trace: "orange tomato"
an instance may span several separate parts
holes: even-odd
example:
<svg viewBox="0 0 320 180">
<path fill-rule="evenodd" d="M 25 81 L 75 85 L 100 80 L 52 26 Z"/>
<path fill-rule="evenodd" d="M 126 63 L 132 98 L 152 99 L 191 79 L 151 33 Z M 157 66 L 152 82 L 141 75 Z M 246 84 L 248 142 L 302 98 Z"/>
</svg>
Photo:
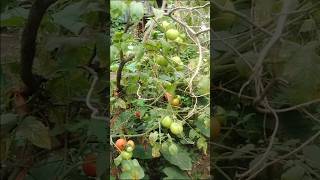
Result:
<svg viewBox="0 0 320 180">
<path fill-rule="evenodd" d="M 125 145 L 126 147 L 127 141 L 125 139 L 121 139 L 121 138 L 117 140 L 115 144 L 115 145 L 118 149 L 122 151 L 123 149 L 124 151 Z"/>
</svg>

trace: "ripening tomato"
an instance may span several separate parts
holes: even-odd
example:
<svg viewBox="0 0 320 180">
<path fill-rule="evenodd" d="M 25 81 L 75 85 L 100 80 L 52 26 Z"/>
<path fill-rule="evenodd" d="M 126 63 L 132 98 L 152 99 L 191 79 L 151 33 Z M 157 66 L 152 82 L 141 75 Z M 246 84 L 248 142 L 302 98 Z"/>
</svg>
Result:
<svg viewBox="0 0 320 180">
<path fill-rule="evenodd" d="M 165 95 L 166 100 L 169 102 L 171 102 L 173 97 L 172 94 L 168 93 L 170 92 L 165 92 L 164 97 Z"/>
<path fill-rule="evenodd" d="M 93 154 L 88 154 L 84 159 L 84 163 L 82 164 L 82 168 L 84 172 L 87 176 L 94 177 L 96 177 L 96 160 L 97 156 L 96 155 L 92 153 Z"/>
<path fill-rule="evenodd" d="M 135 117 L 139 119 L 141 118 L 141 112 L 140 111 L 136 111 L 135 113 Z"/>
<path fill-rule="evenodd" d="M 179 98 L 175 98 L 171 101 L 171 105 L 178 107 L 180 104 L 180 99 Z"/>
<path fill-rule="evenodd" d="M 135 145 L 134 141 L 130 140 L 127 142 L 127 145 L 132 147 L 134 150 L 135 146 Z"/>
<path fill-rule="evenodd" d="M 122 151 L 125 147 L 127 143 L 125 139 L 121 139 L 121 138 L 117 140 L 115 144 L 118 149 Z"/>
</svg>

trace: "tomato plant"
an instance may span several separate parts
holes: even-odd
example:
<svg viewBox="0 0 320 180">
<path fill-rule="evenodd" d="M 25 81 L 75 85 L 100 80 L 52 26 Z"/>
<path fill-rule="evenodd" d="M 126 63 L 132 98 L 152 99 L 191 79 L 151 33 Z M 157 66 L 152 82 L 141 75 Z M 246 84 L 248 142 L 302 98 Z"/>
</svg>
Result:
<svg viewBox="0 0 320 180">
<path fill-rule="evenodd" d="M 119 178 L 140 178 L 153 179 L 165 178 L 174 179 L 178 177 L 172 172 L 177 172 L 183 179 L 192 179 L 188 172 L 195 171 L 203 172 L 203 178 L 208 178 L 209 174 L 206 168 L 198 169 L 193 163 L 199 156 L 207 157 L 207 145 L 210 134 L 209 126 L 205 124 L 210 119 L 209 96 L 209 49 L 209 2 L 180 1 L 180 3 L 173 1 L 163 1 L 165 10 L 158 6 L 155 2 L 144 3 L 133 1 L 111 1 L 112 26 L 111 30 L 112 42 L 110 50 L 111 60 L 110 66 L 114 70 L 111 77 L 111 92 L 118 92 L 118 97 L 111 93 L 111 114 L 114 120 L 111 130 L 111 145 L 117 144 L 116 139 L 121 138 L 132 139 L 135 144 L 131 149 L 128 141 L 126 147 L 119 152 L 116 147 L 112 154 L 112 167 L 119 169 L 119 173 L 115 175 Z M 137 110 L 141 113 L 141 120 L 135 119 Z M 201 142 L 197 144 L 200 138 Z M 150 165 L 155 163 L 159 165 Z M 132 152 L 132 156 L 128 152 Z"/>
</svg>

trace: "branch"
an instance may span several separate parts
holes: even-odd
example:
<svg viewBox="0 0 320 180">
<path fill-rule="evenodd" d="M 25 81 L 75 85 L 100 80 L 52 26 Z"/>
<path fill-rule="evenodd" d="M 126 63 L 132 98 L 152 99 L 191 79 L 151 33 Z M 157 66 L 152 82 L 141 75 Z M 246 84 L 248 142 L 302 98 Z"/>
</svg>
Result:
<svg viewBox="0 0 320 180">
<path fill-rule="evenodd" d="M 243 14 L 233 10 L 229 9 L 226 8 L 222 6 L 218 3 L 214 1 L 210 1 L 212 2 L 214 7 L 215 7 L 219 10 L 223 12 L 225 12 L 233 14 L 239 17 L 244 20 L 251 25 L 255 27 L 266 34 L 270 36 L 272 36 L 272 33 L 271 33 L 262 27 L 261 27 L 254 23 L 247 17 Z"/>
<path fill-rule="evenodd" d="M 255 172 L 249 177 L 248 176 L 247 180 L 251 180 L 252 179 L 258 174 L 266 168 L 271 165 L 283 159 L 285 159 L 296 153 L 302 149 L 304 147 L 310 143 L 314 140 L 319 136 L 320 136 L 320 131 L 319 131 L 310 138 L 302 144 L 300 146 L 289 153 L 285 155 L 281 156 L 278 158 L 268 163 L 267 163 L 262 167 Z"/>
<path fill-rule="evenodd" d="M 27 22 L 22 34 L 21 45 L 21 71 L 20 75 L 22 80 L 26 86 L 27 88 L 26 93 L 30 95 L 38 89 L 41 83 L 37 80 L 32 72 L 32 68 L 36 50 L 36 45 L 37 33 L 42 19 L 46 11 L 49 7 L 49 6 L 57 1 L 58 0 L 36 0 L 31 7 Z"/>
<path fill-rule="evenodd" d="M 86 99 L 86 104 L 88 108 L 92 111 L 91 116 L 92 119 L 94 119 L 106 121 L 108 120 L 108 118 L 100 116 L 98 116 L 98 109 L 93 106 L 90 101 L 91 101 L 91 97 L 94 90 L 96 84 L 99 78 L 98 79 L 98 74 L 93 69 L 86 66 L 77 66 L 86 70 L 93 76 L 93 80 L 90 88 L 87 94 Z"/>
</svg>

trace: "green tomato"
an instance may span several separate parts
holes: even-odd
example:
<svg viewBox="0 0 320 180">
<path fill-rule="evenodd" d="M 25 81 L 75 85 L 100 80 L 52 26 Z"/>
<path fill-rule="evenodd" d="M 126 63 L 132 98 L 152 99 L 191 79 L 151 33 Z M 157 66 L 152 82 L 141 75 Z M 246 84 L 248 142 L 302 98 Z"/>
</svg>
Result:
<svg viewBox="0 0 320 180">
<path fill-rule="evenodd" d="M 163 21 L 161 25 L 162 25 L 162 27 L 166 30 L 170 25 L 171 24 L 166 21 Z"/>
<path fill-rule="evenodd" d="M 181 37 L 177 37 L 175 40 L 175 42 L 179 43 L 183 43 L 183 39 Z"/>
<path fill-rule="evenodd" d="M 181 57 L 175 56 L 170 59 L 175 62 L 175 63 L 179 65 L 183 65 L 183 63 L 180 58 Z"/>
<path fill-rule="evenodd" d="M 179 35 L 179 31 L 175 29 L 169 29 L 166 33 L 166 37 L 170 40 L 175 40 Z"/>
<path fill-rule="evenodd" d="M 182 65 L 180 65 L 176 67 L 176 70 L 179 71 L 183 71 L 184 70 L 184 66 Z"/>
<path fill-rule="evenodd" d="M 127 152 L 132 152 L 133 151 L 133 147 L 132 146 L 128 146 L 126 149 Z"/>
<path fill-rule="evenodd" d="M 131 159 L 132 155 L 132 152 L 122 151 L 121 153 L 121 157 L 126 160 L 127 160 Z"/>
<path fill-rule="evenodd" d="M 182 39 L 183 39 L 187 36 L 185 35 L 187 34 L 183 33 L 178 36 Z"/>
<path fill-rule="evenodd" d="M 168 142 L 163 142 L 161 145 L 161 150 L 166 151 L 167 151 L 169 147 Z"/>
<path fill-rule="evenodd" d="M 156 58 L 156 63 L 161 66 L 167 66 L 168 64 L 167 60 L 166 59 L 166 58 L 161 55 L 158 55 Z"/>
<path fill-rule="evenodd" d="M 178 135 L 182 133 L 183 131 L 183 127 L 181 123 L 173 122 L 170 127 L 170 130 L 173 134 Z"/>
<path fill-rule="evenodd" d="M 169 153 L 172 155 L 176 155 L 178 152 L 178 148 L 173 142 L 169 147 Z"/>
<path fill-rule="evenodd" d="M 164 126 L 166 128 L 170 128 L 171 125 L 173 121 L 172 120 L 169 116 L 165 116 L 167 117 L 163 118 L 161 122 L 162 126 Z"/>
</svg>

